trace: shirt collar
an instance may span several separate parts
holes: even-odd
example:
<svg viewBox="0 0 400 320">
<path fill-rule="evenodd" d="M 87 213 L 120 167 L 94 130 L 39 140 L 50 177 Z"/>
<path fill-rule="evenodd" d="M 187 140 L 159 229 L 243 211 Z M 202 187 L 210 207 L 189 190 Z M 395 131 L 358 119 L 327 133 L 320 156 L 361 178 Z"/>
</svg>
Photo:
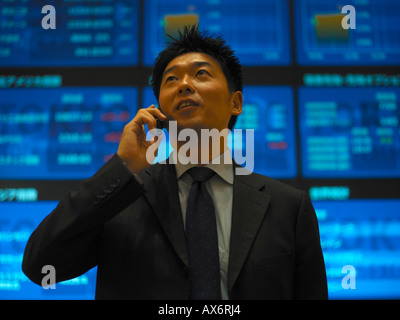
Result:
<svg viewBox="0 0 400 320">
<path fill-rule="evenodd" d="M 224 180 L 229 184 L 233 184 L 234 179 L 232 159 L 230 149 L 226 148 L 224 152 L 213 159 L 210 163 L 204 166 L 212 169 L 216 173 Z M 187 164 L 183 164 L 178 160 L 189 160 L 186 156 L 180 153 L 178 158 L 177 153 L 174 149 L 171 155 L 173 158 L 175 165 L 178 180 L 185 172 L 191 168 L 197 166 L 189 161 L 184 161 L 189 163 Z"/>
</svg>

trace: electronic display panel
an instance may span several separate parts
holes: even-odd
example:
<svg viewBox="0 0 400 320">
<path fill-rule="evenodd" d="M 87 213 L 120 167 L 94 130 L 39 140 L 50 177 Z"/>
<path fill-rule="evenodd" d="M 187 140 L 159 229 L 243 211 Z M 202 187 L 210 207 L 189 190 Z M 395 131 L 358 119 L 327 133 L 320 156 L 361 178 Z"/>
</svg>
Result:
<svg viewBox="0 0 400 320">
<path fill-rule="evenodd" d="M 242 139 L 237 139 L 233 130 L 233 145 L 234 149 L 241 147 L 243 156 L 249 149 L 244 138 L 244 130 L 249 129 L 254 129 L 254 172 L 277 178 L 294 178 L 297 174 L 294 103 L 293 96 L 293 89 L 285 86 L 244 86 L 243 93 L 243 110 L 241 115 L 237 118 L 237 122 L 234 129 L 243 129 Z"/>
<path fill-rule="evenodd" d="M 169 1 L 155 0 L 144 1 L 144 42 L 143 63 L 148 66 L 153 65 L 155 57 L 163 48 L 165 41 L 169 39 L 166 35 L 176 36 L 178 28 L 186 25 L 199 23 L 200 29 L 208 31 L 213 34 L 223 34 L 225 39 L 232 47 L 243 65 L 290 65 L 291 59 L 289 17 L 289 8 L 287 0 L 252 0 L 244 2 L 240 0 L 173 0 Z"/>
<path fill-rule="evenodd" d="M 11 0 L 1 2 L 0 7 L 0 66 L 7 67 L 40 67 L 63 66 L 133 66 L 139 63 L 139 0 L 116 0 L 86 1 L 82 0 L 68 1 L 33 1 Z M 46 16 L 47 10 L 43 14 L 41 8 L 46 5 L 53 5 L 55 12 L 55 29 L 46 29 L 42 28 L 42 21 L 45 25 L 49 22 Z"/>
<path fill-rule="evenodd" d="M 395 178 L 400 177 L 400 102 L 400 88 L 312 88 L 300 87 L 299 92 L 299 117 L 301 152 L 302 173 L 305 178 Z"/>
<path fill-rule="evenodd" d="M 252 171 L 273 177 L 286 178 L 292 178 L 296 176 L 297 172 L 295 132 L 295 121 L 293 95 L 293 91 L 291 87 L 268 86 L 244 86 L 243 92 L 244 100 L 242 113 L 237 119 L 236 124 L 231 133 L 228 143 L 232 153 L 233 159 L 237 153 L 241 159 L 250 159 L 251 154 L 254 153 L 254 160 L 243 164 L 236 158 L 237 162 Z M 168 134 L 165 130 L 165 145 L 163 141 L 159 148 L 159 153 L 154 162 L 165 160 L 173 149 L 169 144 L 169 138 Z M 146 87 L 143 92 L 143 107 L 147 108 L 150 104 L 158 105 L 151 88 Z M 247 137 L 246 129 L 254 130 L 252 134 Z M 246 141 L 253 141 L 255 146 L 247 145 Z"/>
<path fill-rule="evenodd" d="M 398 65 L 400 60 L 400 26 L 399 22 L 400 8 L 400 2 L 396 0 L 345 0 L 294 0 L 296 58 L 298 65 L 344 65 L 348 66 L 361 65 Z M 346 29 L 342 27 L 342 21 L 348 12 L 342 14 L 342 7 L 346 5 L 352 5 L 355 9 L 355 29 Z M 343 23 L 348 24 L 347 17 Z"/>
<path fill-rule="evenodd" d="M 40 180 L 67 179 L 81 179 L 90 177 L 116 152 L 124 126 L 137 111 L 137 89 L 133 87 L 82 87 L 76 88 L 67 88 L 41 89 L 24 89 L 20 88 L 2 89 L 0 93 L 0 175 L 2 179 L 35 179 Z"/>
<path fill-rule="evenodd" d="M 38 202 L 0 202 L 0 300 L 23 300 L 27 299 L 32 300 L 90 300 L 94 299 L 96 280 L 96 272 L 97 268 L 93 268 L 86 273 L 76 278 L 62 282 L 56 284 L 54 289 L 49 288 L 45 289 L 38 285 L 30 281 L 22 271 L 22 260 L 26 244 L 31 234 L 39 224 L 56 206 L 58 202 L 50 201 L 42 201 Z M 43 277 L 48 273 L 44 272 Z M 44 284 L 49 284 L 45 280 Z"/>
<path fill-rule="evenodd" d="M 400 299 L 400 220 L 399 213 L 400 199 L 354 199 L 346 201 L 313 201 L 319 223 L 319 229 L 328 282 L 328 289 L 329 299 Z"/>
<path fill-rule="evenodd" d="M 399 271 L 400 267 L 400 222 L 398 216 L 398 210 L 400 203 L 398 199 L 377 199 L 373 200 L 321 201 L 313 201 L 318 218 L 321 241 L 327 273 L 329 299 L 398 299 L 400 295 Z M 42 201 L 38 202 L 16 202 L 0 203 L 0 299 L 64 299 L 94 299 L 96 276 L 96 268 L 77 278 L 56 284 L 56 289 L 45 289 L 33 283 L 23 274 L 21 267 L 23 254 L 27 240 L 33 231 L 46 215 L 54 209 L 57 203 L 53 201 Z M 350 273 L 342 270 L 346 266 L 354 267 L 355 273 L 354 279 L 343 278 Z M 355 280 L 355 288 L 348 287 L 353 280 Z"/>
</svg>

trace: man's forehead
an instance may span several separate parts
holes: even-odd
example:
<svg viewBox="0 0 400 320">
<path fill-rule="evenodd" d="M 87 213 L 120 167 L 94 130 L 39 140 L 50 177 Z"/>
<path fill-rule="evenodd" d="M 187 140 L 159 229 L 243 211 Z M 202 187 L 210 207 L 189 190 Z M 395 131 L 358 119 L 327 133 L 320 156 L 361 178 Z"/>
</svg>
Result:
<svg viewBox="0 0 400 320">
<path fill-rule="evenodd" d="M 189 52 L 178 56 L 169 62 L 164 71 L 163 76 L 167 73 L 177 68 L 184 67 L 198 66 L 202 66 L 207 65 L 214 68 L 219 66 L 218 62 L 212 57 L 206 53 L 194 52 Z"/>
</svg>

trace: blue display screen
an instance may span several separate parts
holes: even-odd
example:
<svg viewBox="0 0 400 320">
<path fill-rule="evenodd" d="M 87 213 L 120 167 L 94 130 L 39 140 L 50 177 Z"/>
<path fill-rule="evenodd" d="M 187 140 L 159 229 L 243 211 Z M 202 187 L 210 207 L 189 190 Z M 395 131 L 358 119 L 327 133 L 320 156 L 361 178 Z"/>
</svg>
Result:
<svg viewBox="0 0 400 320">
<path fill-rule="evenodd" d="M 400 200 L 382 199 L 380 200 L 317 201 L 313 202 L 318 217 L 320 234 L 328 281 L 328 291 L 330 299 L 400 299 L 400 220 L 399 216 Z M 355 277 L 351 279 L 350 270 L 342 270 L 346 266 L 353 267 Z"/>
<path fill-rule="evenodd" d="M 277 178 L 291 178 L 295 177 L 297 173 L 296 152 L 295 125 L 293 91 L 291 87 L 267 86 L 245 86 L 243 92 L 244 97 L 243 112 L 238 118 L 235 126 L 231 133 L 230 140 L 227 142 L 232 152 L 233 159 L 236 151 L 242 159 L 253 157 L 249 144 L 246 148 L 246 141 L 250 141 L 246 136 L 246 129 L 254 130 L 254 148 L 252 148 L 254 156 L 253 161 L 242 163 L 236 159 L 238 163 L 243 165 L 251 171 Z M 168 144 L 169 140 L 168 132 L 165 132 L 165 145 L 163 141 L 159 148 L 159 153 L 155 162 L 164 160 L 172 150 L 172 147 Z M 151 104 L 158 105 L 151 88 L 147 87 L 143 92 L 143 106 L 148 108 Z"/>
<path fill-rule="evenodd" d="M 400 2 L 396 0 L 366 0 L 362 1 L 352 0 L 294 0 L 295 26 L 296 58 L 298 64 L 303 65 L 384 65 L 399 64 L 400 58 L 400 26 L 399 22 L 400 8 Z M 341 12 L 344 5 L 352 5 L 355 9 L 355 29 L 342 29 L 342 20 L 346 14 Z"/>
<path fill-rule="evenodd" d="M 240 0 L 172 0 L 168 1 L 154 0 L 144 1 L 144 49 L 143 64 L 152 65 L 158 53 L 162 50 L 168 34 L 175 36 L 178 28 L 184 25 L 199 23 L 200 29 L 207 30 L 211 33 L 224 35 L 224 39 L 231 45 L 243 65 L 289 65 L 291 60 L 289 17 L 288 0 L 254 0 L 251 5 Z"/>
<path fill-rule="evenodd" d="M 37 179 L 41 180 L 64 179 L 81 179 L 90 177 L 116 152 L 124 126 L 137 111 L 137 89 L 132 87 L 93 87 L 89 88 L 21 89 L 23 88 L 2 89 L 0 93 L 0 174 L 2 179 Z"/>
<path fill-rule="evenodd" d="M 299 91 L 299 113 L 302 175 L 307 178 L 393 178 L 400 177 L 400 88 L 311 88 L 301 87 Z"/>
<path fill-rule="evenodd" d="M 0 7 L 0 66 L 14 67 L 67 66 L 132 66 L 138 64 L 139 58 L 139 0 L 105 0 L 92 2 L 83 0 L 67 1 L 26 1 L 12 0 L 1 2 Z M 55 29 L 43 29 L 42 22 L 48 23 L 46 16 L 42 11 L 43 5 L 53 5 L 55 12 Z"/>
<path fill-rule="evenodd" d="M 400 223 L 398 215 L 400 200 L 382 199 L 378 200 L 318 201 L 313 202 L 318 217 L 321 241 L 325 262 L 328 281 L 328 291 L 330 299 L 385 299 L 400 298 Z M 45 289 L 31 282 L 23 273 L 21 269 L 22 259 L 27 240 L 36 227 L 56 206 L 56 202 L 41 201 L 24 203 L 0 203 L 0 299 L 94 299 L 96 276 L 96 268 L 77 278 L 56 284 L 56 289 Z M 355 271 L 355 279 L 343 279 L 348 273 L 341 270 L 346 266 L 352 266 Z M 351 281 L 355 281 L 355 288 L 349 287 Z"/>
<path fill-rule="evenodd" d="M 86 273 L 74 279 L 57 283 L 55 289 L 45 289 L 29 280 L 22 271 L 22 260 L 26 244 L 30 236 L 34 230 L 45 217 L 56 207 L 57 203 L 53 201 L 41 201 L 43 202 L 9 203 L 0 203 L 0 300 L 19 299 L 39 300 L 60 299 L 64 300 L 71 299 L 94 299 L 96 280 L 96 267 Z"/>
<path fill-rule="evenodd" d="M 244 101 L 242 114 L 238 118 L 234 129 L 254 129 L 254 172 L 277 178 L 294 178 L 297 174 L 295 124 L 294 106 L 293 89 L 289 87 L 271 86 L 245 86 L 243 92 Z M 242 138 L 243 150 L 247 150 L 245 140 Z M 236 140 L 234 136 L 234 148 L 241 147 L 236 145 Z"/>
</svg>

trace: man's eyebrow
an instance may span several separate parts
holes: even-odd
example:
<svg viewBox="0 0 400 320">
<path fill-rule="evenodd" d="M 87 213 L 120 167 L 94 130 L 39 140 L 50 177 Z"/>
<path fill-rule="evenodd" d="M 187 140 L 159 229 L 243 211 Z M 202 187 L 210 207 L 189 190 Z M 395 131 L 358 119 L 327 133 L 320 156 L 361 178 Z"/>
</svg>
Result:
<svg viewBox="0 0 400 320">
<path fill-rule="evenodd" d="M 208 66 L 212 68 L 213 68 L 212 64 L 206 61 L 196 61 L 189 64 L 192 66 L 197 67 Z M 164 78 L 166 74 L 172 71 L 178 67 L 178 66 L 175 65 L 165 70 L 163 74 L 162 78 Z"/>
<path fill-rule="evenodd" d="M 208 66 L 212 68 L 213 67 L 212 64 L 208 63 L 210 62 L 204 61 L 197 61 L 193 63 L 195 67 Z"/>
</svg>

